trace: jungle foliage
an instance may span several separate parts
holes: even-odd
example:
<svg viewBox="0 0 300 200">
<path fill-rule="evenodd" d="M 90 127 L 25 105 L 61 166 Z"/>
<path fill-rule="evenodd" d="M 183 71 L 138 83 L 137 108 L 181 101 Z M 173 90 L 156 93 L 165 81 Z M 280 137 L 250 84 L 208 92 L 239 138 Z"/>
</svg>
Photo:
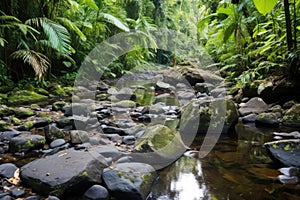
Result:
<svg viewBox="0 0 300 200">
<path fill-rule="evenodd" d="M 255 80 L 265 79 L 271 75 L 278 76 L 286 76 L 294 80 L 299 74 L 299 51 L 297 47 L 300 35 L 299 30 L 300 2 L 295 0 L 209 0 L 86 0 L 33 0 L 27 1 L 1 0 L 0 8 L 0 84 L 4 85 L 11 81 L 15 82 L 29 78 L 39 84 L 45 84 L 54 77 L 64 75 L 66 79 L 74 78 L 79 67 L 91 50 L 98 44 L 110 37 L 120 32 L 139 31 L 145 35 L 143 43 L 151 41 L 151 31 L 160 28 L 165 28 L 177 31 L 195 39 L 199 42 L 194 46 L 203 46 L 207 50 L 219 67 L 222 74 L 235 83 L 239 87 Z M 136 49 L 118 58 L 105 71 L 105 77 L 117 77 L 135 68 L 151 61 L 162 63 L 174 64 L 174 54 L 162 50 L 156 49 L 154 45 L 147 49 L 140 48 L 140 41 L 136 41 Z M 121 48 L 116 45 L 110 48 Z"/>
</svg>

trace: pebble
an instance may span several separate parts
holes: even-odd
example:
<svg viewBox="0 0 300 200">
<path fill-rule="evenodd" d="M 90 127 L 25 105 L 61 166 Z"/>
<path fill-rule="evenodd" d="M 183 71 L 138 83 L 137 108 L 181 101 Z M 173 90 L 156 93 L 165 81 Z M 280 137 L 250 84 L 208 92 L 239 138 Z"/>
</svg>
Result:
<svg viewBox="0 0 300 200">
<path fill-rule="evenodd" d="M 17 198 L 23 197 L 25 194 L 25 190 L 23 189 L 18 188 L 11 190 L 11 196 Z"/>
<path fill-rule="evenodd" d="M 123 143 L 128 145 L 132 145 L 135 144 L 135 137 L 131 135 L 127 136 L 124 136 L 122 140 Z"/>
<path fill-rule="evenodd" d="M 50 143 L 50 147 L 53 148 L 55 148 L 63 145 L 67 142 L 63 139 L 57 139 L 55 140 Z"/>
<path fill-rule="evenodd" d="M 84 194 L 84 196 L 86 199 L 93 200 L 106 200 L 108 197 L 108 192 L 106 188 L 100 185 L 94 185 L 88 189 Z"/>
</svg>

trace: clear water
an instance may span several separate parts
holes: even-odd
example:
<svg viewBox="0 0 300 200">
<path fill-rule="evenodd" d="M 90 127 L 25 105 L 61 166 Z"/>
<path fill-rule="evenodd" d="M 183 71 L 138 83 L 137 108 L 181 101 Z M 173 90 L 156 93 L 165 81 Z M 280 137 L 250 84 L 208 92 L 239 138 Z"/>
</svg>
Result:
<svg viewBox="0 0 300 200">
<path fill-rule="evenodd" d="M 184 156 L 168 167 L 161 171 L 159 178 L 152 188 L 152 192 L 148 200 L 206 200 L 210 199 L 215 200 L 261 200 L 259 199 L 274 200 L 281 199 L 285 200 L 300 199 L 300 189 L 298 185 L 286 185 L 282 184 L 276 179 L 279 174 L 278 167 L 269 158 L 266 152 L 262 146 L 264 142 L 273 140 L 272 132 L 275 130 L 267 129 L 258 129 L 253 126 L 245 126 L 241 125 L 237 127 L 238 138 L 231 138 L 227 136 L 222 136 L 217 144 L 207 157 L 201 159 Z M 193 148 L 198 149 L 201 145 L 203 137 L 199 136 L 193 144 Z"/>
</svg>

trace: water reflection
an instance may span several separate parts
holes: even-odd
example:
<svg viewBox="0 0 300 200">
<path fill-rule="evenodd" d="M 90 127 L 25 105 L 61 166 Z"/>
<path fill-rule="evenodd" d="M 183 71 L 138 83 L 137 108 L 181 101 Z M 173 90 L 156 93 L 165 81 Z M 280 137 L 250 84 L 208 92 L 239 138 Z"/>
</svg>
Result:
<svg viewBox="0 0 300 200">
<path fill-rule="evenodd" d="M 152 194 L 149 200 L 190 200 L 211 199 L 204 181 L 203 178 L 203 174 L 200 160 L 190 157 L 182 157 L 175 163 L 171 166 L 164 170 L 160 174 L 160 178 L 154 186 L 152 192 Z M 163 191 L 162 188 L 166 188 Z"/>
<path fill-rule="evenodd" d="M 298 185 L 283 185 L 277 179 L 279 173 L 276 167 L 268 157 L 266 151 L 262 148 L 262 144 L 273 139 L 270 131 L 255 128 L 255 127 L 244 126 L 239 128 L 238 139 L 234 139 L 227 137 L 222 137 L 208 156 L 200 160 L 190 157 L 185 156 L 181 158 L 173 164 L 160 172 L 160 177 L 152 189 L 152 193 L 148 200 L 241 200 L 262 199 L 275 200 L 279 199 L 292 200 L 300 200 L 300 191 Z M 194 148 L 199 149 L 204 138 L 197 137 L 193 145 Z"/>
</svg>

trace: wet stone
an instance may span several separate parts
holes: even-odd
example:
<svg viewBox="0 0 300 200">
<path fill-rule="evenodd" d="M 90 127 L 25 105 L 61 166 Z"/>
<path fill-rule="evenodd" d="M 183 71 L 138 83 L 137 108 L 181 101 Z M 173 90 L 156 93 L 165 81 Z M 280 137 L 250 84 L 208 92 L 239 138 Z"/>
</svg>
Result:
<svg viewBox="0 0 300 200">
<path fill-rule="evenodd" d="M 25 190 L 23 189 L 18 188 L 11 190 L 11 196 L 17 198 L 23 197 L 25 194 Z"/>
<path fill-rule="evenodd" d="M 18 168 L 15 165 L 11 163 L 4 163 L 6 164 L 1 164 L 0 167 L 0 176 L 5 178 L 9 178 L 13 177 L 15 172 Z"/>
<path fill-rule="evenodd" d="M 286 184 L 297 184 L 299 181 L 298 177 L 294 176 L 290 176 L 292 177 L 284 175 L 279 175 L 278 178 L 281 183 Z"/>
<path fill-rule="evenodd" d="M 54 196 L 47 196 L 49 197 L 45 199 L 47 200 L 60 200 L 58 197 Z"/>
<path fill-rule="evenodd" d="M 109 194 L 108 193 L 107 189 L 104 187 L 100 185 L 94 185 L 88 189 L 84 194 L 84 197 L 89 200 L 104 200 L 108 199 Z"/>
<path fill-rule="evenodd" d="M 6 140 L 10 140 L 12 138 L 17 136 L 21 134 L 19 131 L 5 131 L 0 134 L 0 139 L 1 141 Z"/>
<path fill-rule="evenodd" d="M 11 200 L 12 198 L 7 194 L 5 195 L 0 197 L 0 200 Z"/>
<path fill-rule="evenodd" d="M 257 115 L 257 114 L 252 113 L 252 114 L 247 115 L 243 117 L 242 118 L 243 123 L 254 123 L 256 119 Z"/>
<path fill-rule="evenodd" d="M 26 152 L 32 149 L 37 149 L 43 147 L 43 146 L 45 143 L 45 139 L 44 137 L 40 135 L 28 134 L 22 134 L 18 136 L 11 139 L 10 141 L 9 148 L 10 152 L 14 152 L 12 153 L 19 152 Z"/>
<path fill-rule="evenodd" d="M 24 198 L 24 200 L 37 200 L 41 199 L 37 196 L 31 196 Z"/>
<path fill-rule="evenodd" d="M 133 136 L 124 136 L 122 141 L 124 144 L 131 145 L 135 144 L 135 137 Z"/>
<path fill-rule="evenodd" d="M 292 177 L 293 176 L 298 176 L 300 172 L 299 168 L 293 167 L 283 167 L 285 168 L 280 168 L 279 171 L 284 175 Z"/>
<path fill-rule="evenodd" d="M 67 142 L 63 139 L 57 139 L 55 140 L 50 143 L 50 147 L 53 148 L 55 148 L 63 145 Z"/>
</svg>

